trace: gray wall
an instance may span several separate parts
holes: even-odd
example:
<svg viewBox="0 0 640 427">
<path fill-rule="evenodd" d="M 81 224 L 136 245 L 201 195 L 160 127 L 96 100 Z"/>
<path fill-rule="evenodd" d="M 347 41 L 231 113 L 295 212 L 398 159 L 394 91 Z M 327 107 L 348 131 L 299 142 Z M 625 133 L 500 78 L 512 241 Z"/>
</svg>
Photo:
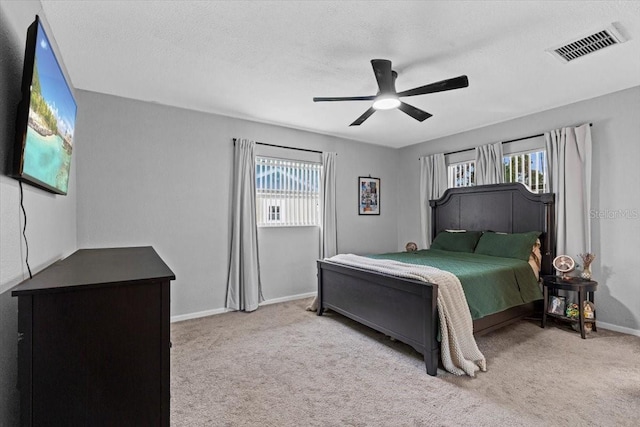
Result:
<svg viewBox="0 0 640 427">
<path fill-rule="evenodd" d="M 0 209 L 0 426 L 13 426 L 19 424 L 18 417 L 19 406 L 17 388 L 17 299 L 10 296 L 10 289 L 28 276 L 24 261 L 25 251 L 22 241 L 22 213 L 19 207 L 19 189 L 17 181 L 7 176 L 14 138 L 17 106 L 21 98 L 20 90 L 27 28 L 42 8 L 39 2 L 28 2 L 0 1 Z M 26 232 L 29 245 L 29 263 L 34 274 L 45 266 L 75 251 L 76 247 L 76 204 L 75 157 L 72 162 L 68 196 L 54 195 L 24 184 L 24 203 L 28 219 Z"/>
<path fill-rule="evenodd" d="M 397 241 L 396 178 L 396 150 L 307 132 L 79 90 L 78 138 L 83 142 L 77 149 L 78 177 L 78 247 L 153 245 L 175 273 L 178 279 L 172 285 L 172 316 L 214 311 L 224 307 L 228 262 L 230 212 L 229 208 L 233 137 L 244 137 L 267 143 L 325 151 L 337 151 L 337 190 L 339 249 L 343 252 L 374 252 L 395 250 Z M 274 299 L 311 292 L 315 289 L 315 261 L 318 255 L 317 231 L 311 228 L 291 229 L 260 229 L 261 266 L 263 270 L 263 292 L 266 299 Z M 381 179 L 381 216 L 359 217 L 357 213 L 357 176 L 370 174 Z M 285 266 L 296 266 L 294 275 Z"/>
<path fill-rule="evenodd" d="M 399 162 L 400 166 L 398 180 L 402 183 L 399 196 L 400 206 L 406 207 L 398 212 L 398 246 L 409 240 L 416 241 L 420 223 L 419 219 L 418 186 L 419 170 L 418 159 L 421 155 L 453 151 L 498 141 L 507 140 L 538 134 L 551 129 L 591 122 L 593 143 L 593 172 L 592 209 L 610 217 L 612 211 L 629 210 L 631 216 L 612 218 L 596 218 L 592 220 L 592 249 L 597 255 L 593 268 L 594 277 L 600 284 L 596 297 L 598 320 L 624 328 L 629 328 L 629 332 L 640 333 L 640 289 L 637 278 L 637 256 L 640 252 L 640 168 L 637 164 L 640 160 L 640 87 L 630 89 L 502 123 L 411 146 L 399 150 Z M 568 254 L 576 258 L 578 254 Z"/>
</svg>

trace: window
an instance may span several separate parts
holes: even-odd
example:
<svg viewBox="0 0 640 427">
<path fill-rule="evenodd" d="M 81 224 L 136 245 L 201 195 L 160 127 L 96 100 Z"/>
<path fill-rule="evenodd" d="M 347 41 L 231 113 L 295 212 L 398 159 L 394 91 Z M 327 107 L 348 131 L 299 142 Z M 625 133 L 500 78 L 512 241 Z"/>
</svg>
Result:
<svg viewBox="0 0 640 427">
<path fill-rule="evenodd" d="M 256 198 L 257 222 L 258 226 L 320 226 L 320 184 L 322 165 L 317 163 L 262 157 L 256 157 Z"/>
<path fill-rule="evenodd" d="M 520 182 L 529 188 L 529 190 L 535 193 L 543 193 L 547 174 L 546 167 L 546 154 L 545 150 L 532 151 L 509 155 L 503 157 L 505 169 L 505 182 Z"/>
<path fill-rule="evenodd" d="M 535 150 L 512 154 L 503 155 L 504 175 L 504 183 L 518 182 L 524 184 L 531 191 L 535 193 L 543 193 L 545 190 L 545 185 L 547 173 L 546 166 L 546 153 L 544 149 L 535 149 Z M 471 186 L 475 185 L 475 161 L 467 161 L 449 164 L 447 168 L 448 172 L 448 187 L 453 188 Z"/>
<path fill-rule="evenodd" d="M 277 222 L 281 220 L 280 213 L 280 206 L 275 205 L 277 206 L 270 205 L 269 207 L 268 205 L 268 216 L 267 221 L 270 222 Z"/>
<path fill-rule="evenodd" d="M 469 161 L 467 162 L 461 162 L 449 165 L 448 168 L 448 188 L 466 187 L 475 185 L 475 161 Z"/>
</svg>

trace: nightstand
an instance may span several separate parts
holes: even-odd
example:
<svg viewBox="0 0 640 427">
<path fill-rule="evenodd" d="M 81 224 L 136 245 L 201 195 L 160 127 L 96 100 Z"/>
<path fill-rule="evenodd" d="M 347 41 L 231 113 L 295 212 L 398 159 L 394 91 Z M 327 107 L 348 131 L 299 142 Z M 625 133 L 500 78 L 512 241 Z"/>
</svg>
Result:
<svg viewBox="0 0 640 427">
<path fill-rule="evenodd" d="M 541 327 L 545 328 L 547 317 L 548 316 L 572 323 L 579 323 L 581 336 L 585 340 L 585 323 L 591 323 L 593 331 L 597 331 L 596 324 L 596 314 L 594 308 L 593 319 L 584 319 L 584 301 L 587 300 L 594 304 L 594 294 L 598 285 L 596 281 L 580 278 L 582 277 L 569 277 L 565 279 L 559 276 L 543 276 L 543 286 L 544 304 Z M 579 315 L 578 319 L 570 318 L 562 314 L 548 313 L 549 295 L 550 290 L 552 295 L 557 295 L 557 290 L 573 291 L 578 293 L 578 297 Z"/>
</svg>

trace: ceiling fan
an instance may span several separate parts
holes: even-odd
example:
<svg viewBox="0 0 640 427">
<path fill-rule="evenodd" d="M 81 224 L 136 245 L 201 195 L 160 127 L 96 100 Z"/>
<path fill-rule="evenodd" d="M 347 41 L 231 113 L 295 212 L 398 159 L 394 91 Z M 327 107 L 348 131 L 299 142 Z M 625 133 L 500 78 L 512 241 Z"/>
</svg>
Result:
<svg viewBox="0 0 640 427">
<path fill-rule="evenodd" d="M 371 62 L 379 88 L 378 94 L 370 96 L 338 97 L 314 97 L 313 102 L 340 101 L 374 101 L 371 107 L 363 114 L 353 122 L 349 126 L 359 126 L 377 110 L 387 110 L 397 108 L 417 120 L 421 122 L 432 116 L 431 114 L 399 100 L 400 97 L 404 97 L 420 95 L 468 87 L 468 77 L 464 75 L 449 79 L 440 81 L 397 93 L 395 87 L 395 81 L 397 77 L 397 72 L 392 70 L 392 65 L 391 61 L 383 59 L 373 59 Z"/>
</svg>

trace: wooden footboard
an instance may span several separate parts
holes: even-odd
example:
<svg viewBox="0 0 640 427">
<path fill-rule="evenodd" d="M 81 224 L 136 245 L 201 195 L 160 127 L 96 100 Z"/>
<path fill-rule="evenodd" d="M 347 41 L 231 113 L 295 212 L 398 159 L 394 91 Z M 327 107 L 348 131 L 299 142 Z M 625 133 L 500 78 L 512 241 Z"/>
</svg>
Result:
<svg viewBox="0 0 640 427">
<path fill-rule="evenodd" d="M 437 285 L 378 273 L 325 261 L 318 261 L 318 315 L 322 315 L 324 309 L 329 308 L 343 315 L 411 346 L 424 355 L 425 366 L 429 375 L 436 375 L 439 358 L 439 344 L 437 340 L 437 297 L 438 289 Z"/>
<path fill-rule="evenodd" d="M 436 376 L 440 355 L 440 344 L 437 339 L 438 335 L 438 318 L 437 305 L 438 285 L 397 277 L 326 261 L 317 261 L 318 271 L 318 315 L 322 315 L 324 309 L 331 309 L 338 313 L 411 346 L 423 355 L 427 374 Z M 475 335 L 481 335 L 515 322 L 525 317 L 533 315 L 537 305 L 533 302 L 517 306 L 473 321 Z"/>
</svg>

